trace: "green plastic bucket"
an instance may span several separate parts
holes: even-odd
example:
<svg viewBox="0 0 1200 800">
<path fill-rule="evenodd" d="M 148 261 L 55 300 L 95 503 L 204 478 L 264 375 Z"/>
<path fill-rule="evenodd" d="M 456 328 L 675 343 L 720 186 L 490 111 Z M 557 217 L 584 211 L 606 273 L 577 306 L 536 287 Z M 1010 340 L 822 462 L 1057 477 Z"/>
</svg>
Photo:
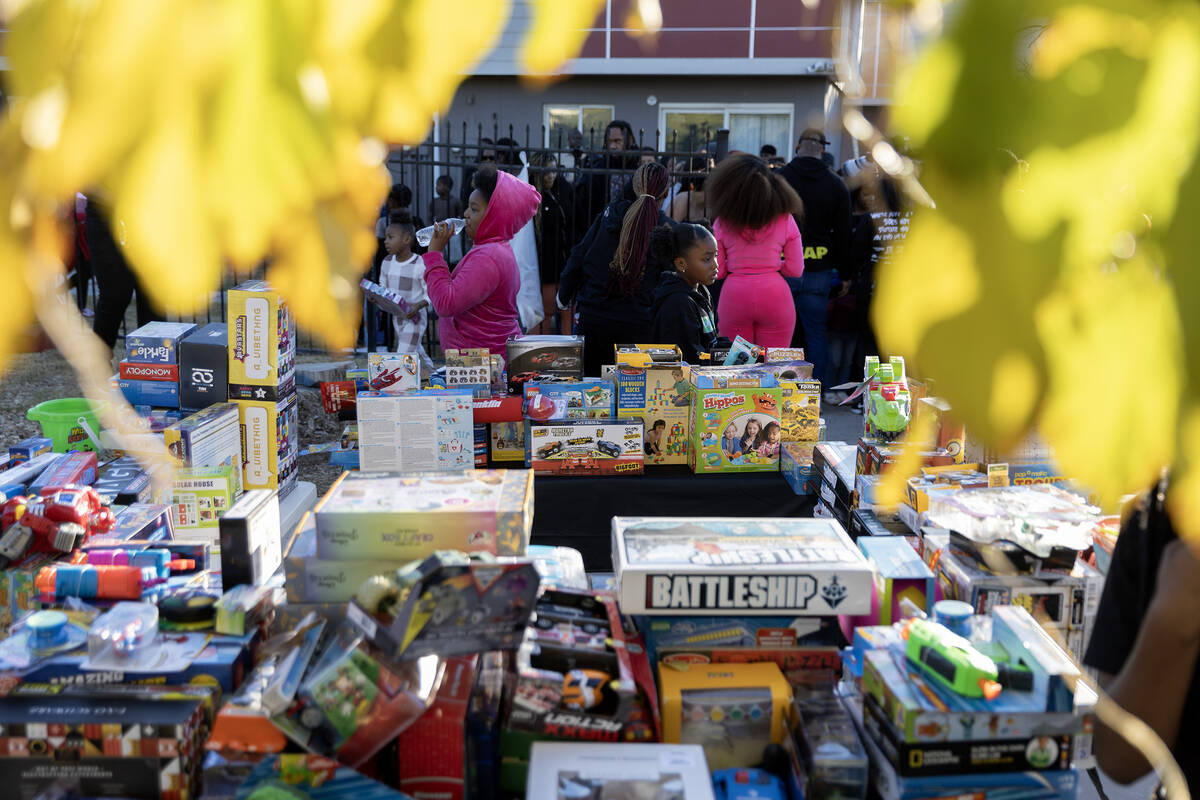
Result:
<svg viewBox="0 0 1200 800">
<path fill-rule="evenodd" d="M 79 422 L 80 417 L 84 418 L 93 431 L 100 431 L 98 419 L 88 400 L 84 398 L 66 398 L 42 402 L 27 411 L 27 419 L 40 423 L 43 436 L 52 439 L 54 452 L 66 452 L 70 450 L 85 450 L 96 451 L 97 447 Z"/>
</svg>

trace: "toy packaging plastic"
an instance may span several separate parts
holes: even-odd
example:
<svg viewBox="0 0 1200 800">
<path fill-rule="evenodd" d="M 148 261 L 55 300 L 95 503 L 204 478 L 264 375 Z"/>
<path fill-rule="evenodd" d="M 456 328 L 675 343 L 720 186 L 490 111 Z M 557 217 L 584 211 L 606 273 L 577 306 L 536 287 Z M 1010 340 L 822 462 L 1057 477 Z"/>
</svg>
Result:
<svg viewBox="0 0 1200 800">
<path fill-rule="evenodd" d="M 755 363 L 761 359 L 764 354 L 764 349 L 750 342 L 739 335 L 735 339 L 731 345 L 723 361 L 723 366 L 738 366 Z"/>
<path fill-rule="evenodd" d="M 347 473 L 340 477 L 315 509 L 318 556 L 328 559 L 375 559 L 402 561 L 422 558 L 440 549 L 490 552 L 497 555 L 521 556 L 528 542 L 533 518 L 533 473 L 525 470 L 470 470 L 453 473 L 430 473 L 401 476 L 375 473 Z"/>
<path fill-rule="evenodd" d="M 615 744 L 560 742 L 538 742 L 533 745 L 529 769 L 527 800 L 557 800 L 580 797 L 646 797 L 676 800 L 715 800 L 704 748 L 697 745 L 675 744 Z"/>
<path fill-rule="evenodd" d="M 665 363 L 653 362 L 647 366 L 618 365 L 615 372 L 617 395 L 617 414 L 621 417 L 641 417 L 646 423 L 646 461 L 648 465 L 687 464 L 691 429 L 691 385 L 687 378 L 689 367 L 681 362 Z"/>
<path fill-rule="evenodd" d="M 535 418 L 544 421 L 550 419 L 611 418 L 616 414 L 615 392 L 611 382 L 600 379 L 586 379 L 564 383 L 541 383 L 534 381 L 524 384 L 524 396 L 528 402 L 536 395 L 549 402 L 540 406 L 548 411 Z M 530 416 L 533 417 L 533 407 L 530 403 Z"/>
<path fill-rule="evenodd" d="M 678 669 L 660 666 L 659 674 L 664 742 L 698 744 L 704 748 L 707 762 L 713 770 L 752 766 L 761 762 L 764 748 L 771 743 L 780 744 L 785 734 L 793 692 L 774 663 L 723 664 Z"/>
<path fill-rule="evenodd" d="M 869 609 L 872 569 L 838 523 L 812 519 L 671 518 L 613 518 L 613 554 L 622 611 L 627 614 L 725 616 L 797 614 L 821 616 L 866 613 Z"/>
<path fill-rule="evenodd" d="M 522 394 L 524 384 L 541 376 L 554 376 L 577 380 L 583 378 L 583 357 L 584 339 L 578 336 L 532 335 L 515 337 L 507 342 L 507 352 L 506 367 L 508 375 L 508 390 L 510 394 Z"/>
<path fill-rule="evenodd" d="M 410 390 L 420 389 L 421 383 L 421 373 L 419 357 L 411 353 L 368 353 L 367 362 L 370 390 L 389 394 L 394 394 Z"/>
<path fill-rule="evenodd" d="M 241 434 L 238 405 L 234 403 L 221 403 L 212 405 L 169 426 L 163 431 L 164 441 L 168 451 L 178 464 L 184 467 L 216 467 L 228 464 L 241 466 Z M 236 484 L 235 497 L 241 493 L 243 476 L 241 469 L 237 469 L 234 476 Z"/>
<path fill-rule="evenodd" d="M 187 335 L 180 344 L 179 357 L 180 404 L 182 408 L 200 410 L 213 404 L 226 402 L 228 395 L 228 328 L 226 322 L 213 322 L 198 328 Z"/>
<path fill-rule="evenodd" d="M 244 495 L 220 519 L 219 527 L 222 585 L 224 592 L 239 584 L 260 585 L 277 570 L 282 560 L 278 495 L 270 490 L 253 490 Z"/>
<path fill-rule="evenodd" d="M 142 326 L 128 334 L 125 341 L 125 360 L 128 362 L 150 364 L 178 364 L 179 342 L 197 327 L 192 323 L 155 321 Z"/>
<path fill-rule="evenodd" d="M 294 488 L 297 478 L 297 462 L 299 446 L 298 417 L 298 396 L 293 392 L 276 401 L 238 400 L 242 440 L 243 489 L 275 489 L 282 499 Z"/>
<path fill-rule="evenodd" d="M 375 392 L 359 393 L 357 404 L 357 419 L 360 436 L 359 461 L 361 470 L 399 472 L 441 470 L 449 471 L 473 467 L 474 424 L 472 397 L 466 391 L 438 390 L 391 395 Z"/>
<path fill-rule="evenodd" d="M 778 471 L 782 437 L 780 418 L 781 392 L 779 388 L 764 388 L 758 385 L 736 386 L 743 378 L 721 378 L 727 388 L 703 388 L 694 385 L 691 413 L 691 446 L 688 452 L 688 465 L 697 473 Z M 744 381 L 756 384 L 760 382 L 758 378 L 748 378 Z M 699 375 L 704 383 L 711 376 Z M 693 377 L 701 371 L 693 371 Z"/>
<path fill-rule="evenodd" d="M 190 536 L 203 536 L 204 540 L 217 544 L 219 517 L 230 509 L 236 500 L 238 482 L 235 474 L 237 467 L 227 464 L 223 466 L 207 467 L 177 468 L 172 485 L 172 502 L 175 511 L 173 525 L 176 538 L 186 538 Z"/>
<path fill-rule="evenodd" d="M 273 401 L 282 399 L 295 392 L 296 327 L 291 312 L 278 293 L 263 280 L 251 280 L 227 291 L 228 315 L 228 362 L 229 398 L 235 400 Z"/>
<path fill-rule="evenodd" d="M 610 419 L 587 419 L 555 420 L 544 423 L 528 422 L 526 428 L 526 464 L 539 474 L 613 475 L 642 473 L 645 460 L 643 450 L 644 431 L 641 419 Z"/>
</svg>

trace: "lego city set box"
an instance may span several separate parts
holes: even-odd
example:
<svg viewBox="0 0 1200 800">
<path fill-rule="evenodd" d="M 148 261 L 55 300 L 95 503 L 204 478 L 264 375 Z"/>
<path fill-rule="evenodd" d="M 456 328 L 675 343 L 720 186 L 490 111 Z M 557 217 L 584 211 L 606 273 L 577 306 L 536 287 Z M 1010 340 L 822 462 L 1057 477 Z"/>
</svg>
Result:
<svg viewBox="0 0 1200 800">
<path fill-rule="evenodd" d="M 582 336 L 556 335 L 528 335 L 509 339 L 506 346 L 506 366 L 508 377 L 508 390 L 510 394 L 522 394 L 524 383 L 543 377 L 551 376 L 578 380 L 583 378 L 583 358 L 584 340 Z"/>
<path fill-rule="evenodd" d="M 456 471 L 474 466 L 474 422 L 472 397 L 469 392 L 459 389 L 418 391 L 401 394 L 384 394 L 380 392 L 362 392 L 358 394 L 356 410 L 359 435 L 359 469 L 372 472 Z"/>
<path fill-rule="evenodd" d="M 243 489 L 274 489 L 283 498 L 294 488 L 297 480 L 297 462 L 299 449 L 298 398 L 294 392 L 278 400 L 256 401 L 238 400 L 242 445 Z"/>
<path fill-rule="evenodd" d="M 279 294 L 265 281 L 252 279 L 227 291 L 228 317 L 228 397 L 233 400 L 278 401 L 295 392 L 296 327 L 292 314 Z"/>
<path fill-rule="evenodd" d="M 402 568 L 408 562 L 399 559 L 390 561 L 376 559 L 336 560 L 317 557 L 316 518 L 311 512 L 306 514 L 286 543 L 283 560 L 287 603 L 345 603 L 352 599 L 358 588 L 368 579 L 377 574 Z"/>
<path fill-rule="evenodd" d="M 745 370 L 714 378 L 716 368 L 690 371 L 693 390 L 691 410 L 691 446 L 688 452 L 688 463 L 694 472 L 702 473 L 778 471 L 782 436 L 780 412 L 782 393 L 773 376 Z M 712 388 L 713 383 L 723 384 L 718 388 Z"/>
<path fill-rule="evenodd" d="M 617 415 L 624 418 L 641 417 L 646 424 L 646 466 L 664 464 L 687 464 L 691 429 L 691 385 L 687 378 L 689 367 L 681 362 L 650 362 L 644 366 L 618 364 L 615 369 L 614 380 L 617 392 Z"/>
<path fill-rule="evenodd" d="M 561 800 L 565 798 L 670 798 L 674 800 L 714 800 L 713 786 L 703 748 L 696 744 L 610 743 L 555 742 L 535 742 L 529 764 L 527 800 Z"/>
<path fill-rule="evenodd" d="M 574 419 L 554 420 L 543 423 L 527 422 L 525 432 L 526 466 L 539 474 L 568 475 L 607 475 L 640 474 L 644 468 L 644 431 L 641 419 L 610 419 Z"/>
<path fill-rule="evenodd" d="M 322 559 L 407 561 L 424 557 L 437 550 L 486 551 L 495 555 L 522 556 L 528 543 L 533 519 L 533 472 L 526 470 L 468 470 L 458 472 L 413 474 L 405 475 L 355 472 L 343 473 L 316 507 L 316 553 Z"/>
<path fill-rule="evenodd" d="M 680 616 L 745 616 L 865 614 L 869 612 L 873 569 L 836 522 L 812 519 L 672 518 L 613 518 L 613 559 L 622 611 L 628 614 Z"/>
</svg>

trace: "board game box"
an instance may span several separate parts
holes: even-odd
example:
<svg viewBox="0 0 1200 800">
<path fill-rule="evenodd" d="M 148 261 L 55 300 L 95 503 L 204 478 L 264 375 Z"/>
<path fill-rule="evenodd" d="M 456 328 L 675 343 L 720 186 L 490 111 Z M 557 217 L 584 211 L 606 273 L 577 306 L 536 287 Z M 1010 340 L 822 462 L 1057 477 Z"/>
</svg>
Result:
<svg viewBox="0 0 1200 800">
<path fill-rule="evenodd" d="M 230 399 L 264 401 L 282 399 L 295 390 L 296 326 L 291 311 L 275 289 L 263 280 L 251 280 L 228 290 L 228 395 Z"/>
<path fill-rule="evenodd" d="M 722 616 L 866 614 L 870 609 L 873 570 L 837 522 L 812 519 L 672 518 L 613 518 L 613 554 L 621 607 L 626 614 Z"/>
<path fill-rule="evenodd" d="M 731 378 L 727 388 L 702 388 L 694 385 L 691 412 L 691 446 L 688 450 L 688 462 L 695 473 L 753 472 L 778 471 L 782 434 L 780 415 L 782 395 L 780 388 L 764 388 L 757 386 L 736 386 Z"/>
<path fill-rule="evenodd" d="M 294 391 L 278 400 L 257 401 L 237 400 L 241 427 L 243 472 L 242 489 L 276 489 L 282 499 L 294 488 L 297 480 L 297 462 L 299 446 L 298 411 L 298 395 Z"/>
</svg>

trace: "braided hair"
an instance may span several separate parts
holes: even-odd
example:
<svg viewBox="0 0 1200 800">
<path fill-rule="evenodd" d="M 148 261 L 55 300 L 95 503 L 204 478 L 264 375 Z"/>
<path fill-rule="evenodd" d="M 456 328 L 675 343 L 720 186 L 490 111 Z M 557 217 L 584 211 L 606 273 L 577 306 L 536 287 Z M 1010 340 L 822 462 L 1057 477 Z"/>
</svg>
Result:
<svg viewBox="0 0 1200 800">
<path fill-rule="evenodd" d="M 668 189 L 669 173 L 665 166 L 655 162 L 640 165 L 632 177 L 632 187 L 636 198 L 624 215 L 618 246 L 610 266 L 618 289 L 625 298 L 633 297 L 641 283 L 645 268 L 651 233 L 658 224 L 659 206 Z"/>
</svg>

